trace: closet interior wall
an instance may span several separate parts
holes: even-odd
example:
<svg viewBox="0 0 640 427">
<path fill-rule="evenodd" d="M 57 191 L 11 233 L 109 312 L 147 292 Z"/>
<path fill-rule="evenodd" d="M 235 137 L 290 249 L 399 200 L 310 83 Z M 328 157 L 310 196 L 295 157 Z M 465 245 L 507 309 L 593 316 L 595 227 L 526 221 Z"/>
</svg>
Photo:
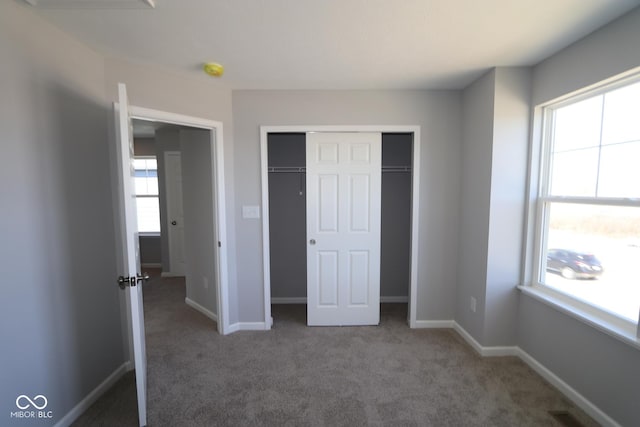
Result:
<svg viewBox="0 0 640 427">
<path fill-rule="evenodd" d="M 304 133 L 270 133 L 267 138 L 268 158 L 270 267 L 271 295 L 273 303 L 291 302 L 303 304 L 306 300 L 306 279 L 307 271 L 306 248 L 306 182 L 305 178 L 306 156 L 306 138 Z M 413 135 L 409 133 L 383 133 L 382 138 L 382 167 L 381 255 L 380 288 L 382 302 L 407 302 L 410 280 L 411 198 L 412 176 L 411 170 Z"/>
<path fill-rule="evenodd" d="M 293 172 L 290 168 L 304 168 L 306 164 L 306 137 L 304 133 L 269 133 L 267 141 L 269 170 L 275 170 L 268 173 L 269 193 L 269 236 L 270 244 L 271 296 L 273 302 L 286 302 L 305 302 L 307 289 L 306 228 L 306 181 L 304 172 Z"/>
<path fill-rule="evenodd" d="M 382 174 L 381 215 L 381 243 L 380 288 L 382 302 L 407 302 L 410 283 L 411 240 L 412 174 L 411 170 L 413 135 L 408 133 L 382 133 Z"/>
</svg>

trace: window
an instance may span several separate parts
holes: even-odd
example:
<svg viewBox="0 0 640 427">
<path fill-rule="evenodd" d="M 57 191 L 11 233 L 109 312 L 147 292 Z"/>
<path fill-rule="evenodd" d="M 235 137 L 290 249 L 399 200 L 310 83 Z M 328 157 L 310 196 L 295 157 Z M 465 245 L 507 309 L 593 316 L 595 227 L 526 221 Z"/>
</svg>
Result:
<svg viewBox="0 0 640 427">
<path fill-rule="evenodd" d="M 640 316 L 640 275 L 634 268 L 640 264 L 640 78 L 634 78 L 544 108 L 544 119 L 541 179 L 537 209 L 537 238 L 538 255 L 535 282 L 571 297 L 623 320 L 637 324 Z"/>
<path fill-rule="evenodd" d="M 158 192 L 158 184 L 157 161 L 155 157 L 137 157 L 134 159 L 135 179 L 135 186 L 137 213 L 138 231 L 141 233 L 160 233 L 159 197 Z"/>
</svg>

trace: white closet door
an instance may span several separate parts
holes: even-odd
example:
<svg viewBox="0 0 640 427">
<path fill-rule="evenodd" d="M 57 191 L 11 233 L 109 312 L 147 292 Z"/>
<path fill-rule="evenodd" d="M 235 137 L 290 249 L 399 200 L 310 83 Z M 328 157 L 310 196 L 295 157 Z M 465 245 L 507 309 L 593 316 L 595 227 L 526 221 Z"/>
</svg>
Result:
<svg viewBox="0 0 640 427">
<path fill-rule="evenodd" d="M 381 133 L 307 133 L 306 143 L 307 187 L 307 302 L 308 322 L 310 326 L 364 325 L 375 325 L 379 324 L 381 180 Z"/>
</svg>

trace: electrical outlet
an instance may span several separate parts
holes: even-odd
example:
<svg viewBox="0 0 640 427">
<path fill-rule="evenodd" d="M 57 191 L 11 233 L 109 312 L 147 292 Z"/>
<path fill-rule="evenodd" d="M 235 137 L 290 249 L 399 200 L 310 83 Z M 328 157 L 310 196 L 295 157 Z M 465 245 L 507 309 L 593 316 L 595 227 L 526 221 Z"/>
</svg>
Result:
<svg viewBox="0 0 640 427">
<path fill-rule="evenodd" d="M 204 289 L 208 289 L 209 285 L 209 282 L 207 277 L 205 276 L 203 276 L 203 285 Z"/>
<path fill-rule="evenodd" d="M 475 297 L 471 297 L 470 300 L 470 310 L 475 313 L 476 311 L 476 306 L 477 302 Z"/>
</svg>

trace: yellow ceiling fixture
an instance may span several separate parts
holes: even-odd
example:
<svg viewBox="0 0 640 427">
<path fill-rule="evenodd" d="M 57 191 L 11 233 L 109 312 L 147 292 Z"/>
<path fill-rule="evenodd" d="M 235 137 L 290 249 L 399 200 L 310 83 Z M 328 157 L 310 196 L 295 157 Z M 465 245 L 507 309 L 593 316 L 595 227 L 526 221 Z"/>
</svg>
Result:
<svg viewBox="0 0 640 427">
<path fill-rule="evenodd" d="M 222 64 L 211 62 L 209 62 L 204 64 L 203 68 L 204 72 L 211 76 L 217 77 L 221 77 L 222 76 L 224 72 L 224 68 Z"/>
</svg>

